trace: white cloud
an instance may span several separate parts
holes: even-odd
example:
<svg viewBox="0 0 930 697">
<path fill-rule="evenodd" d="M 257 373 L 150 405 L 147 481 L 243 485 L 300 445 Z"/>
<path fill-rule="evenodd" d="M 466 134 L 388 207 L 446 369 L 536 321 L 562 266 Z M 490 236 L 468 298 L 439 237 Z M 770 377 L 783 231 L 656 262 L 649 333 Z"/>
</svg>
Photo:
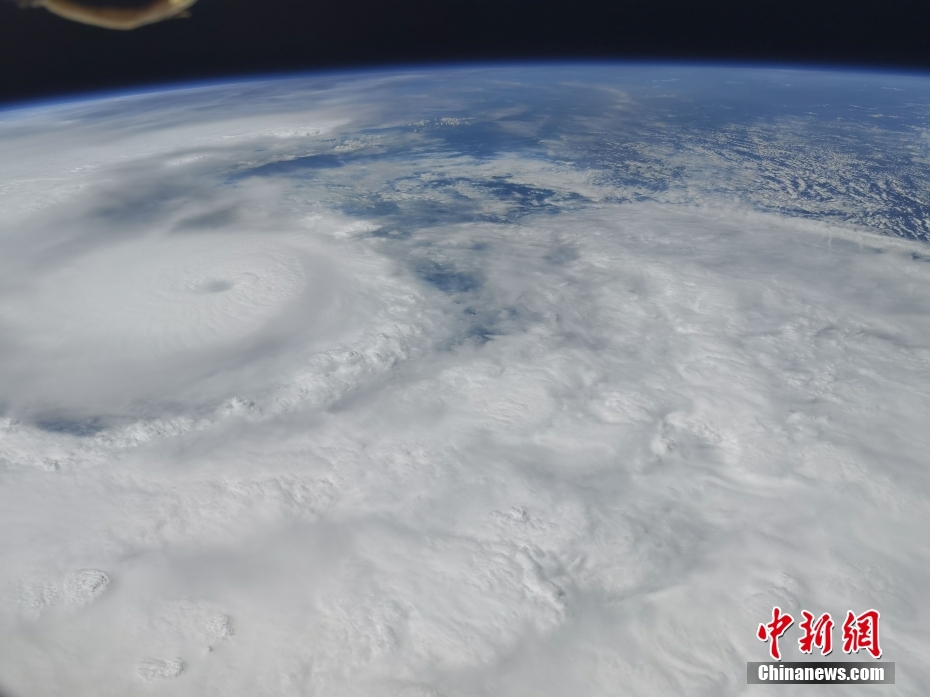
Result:
<svg viewBox="0 0 930 697">
<path fill-rule="evenodd" d="M 901 694 L 925 693 L 927 585 L 927 417 L 930 412 L 930 267 L 917 243 L 731 208 L 598 202 L 506 220 L 420 218 L 405 237 L 396 216 L 340 214 L 325 196 L 371 194 L 387 164 L 330 174 L 323 185 L 251 180 L 227 187 L 194 170 L 201 160 L 165 169 L 181 155 L 167 150 L 80 173 L 86 192 L 29 214 L 1 230 L 8 254 L 0 290 L 0 398 L 10 414 L 0 424 L 0 685 L 12 694 L 487 695 L 738 694 L 746 661 L 764 656 L 754 630 L 777 603 L 790 612 L 881 609 L 885 655 L 898 662 Z M 490 184 L 544 183 L 559 195 L 595 185 L 585 173 L 559 179 L 559 165 L 509 154 L 483 163 L 435 156 L 433 173 L 461 176 L 459 192 L 494 210 Z M 214 155 L 234 165 L 243 150 Z"/>
</svg>

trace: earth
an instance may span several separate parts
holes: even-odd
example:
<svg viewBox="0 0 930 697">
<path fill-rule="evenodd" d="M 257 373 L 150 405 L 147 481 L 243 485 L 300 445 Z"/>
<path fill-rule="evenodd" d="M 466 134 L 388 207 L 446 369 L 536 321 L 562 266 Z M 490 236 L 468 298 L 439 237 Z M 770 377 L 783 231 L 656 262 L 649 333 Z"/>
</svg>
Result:
<svg viewBox="0 0 930 697">
<path fill-rule="evenodd" d="M 836 621 L 832 660 L 874 660 L 841 651 L 843 617 L 878 610 L 882 659 L 897 664 L 896 687 L 859 686 L 860 694 L 930 694 L 930 470 L 930 78 L 916 75 L 692 65 L 544 64 L 383 70 L 192 85 L 6 107 L 0 114 L 0 686 L 3 695 L 497 696 L 744 695 L 747 662 L 768 660 L 771 644 L 756 637 L 777 606 L 796 620 L 780 642 L 785 660 L 816 660 L 798 650 L 802 610 Z M 777 686 L 758 694 L 846 694 L 844 686 Z"/>
</svg>

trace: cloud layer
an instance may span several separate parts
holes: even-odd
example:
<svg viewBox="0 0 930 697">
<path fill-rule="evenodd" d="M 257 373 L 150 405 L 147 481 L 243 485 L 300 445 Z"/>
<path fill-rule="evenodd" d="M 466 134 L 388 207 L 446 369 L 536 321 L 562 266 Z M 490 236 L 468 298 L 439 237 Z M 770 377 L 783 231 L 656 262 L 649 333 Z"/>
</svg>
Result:
<svg viewBox="0 0 930 697">
<path fill-rule="evenodd" d="M 658 128 L 646 90 L 671 73 L 599 70 L 546 77 L 541 71 L 465 72 L 455 92 L 439 90 L 436 73 L 261 83 L 75 104 L 4 114 L 0 307 L 0 546 L 0 688 L 14 695 L 608 695 L 739 694 L 746 662 L 767 655 L 754 631 L 777 604 L 790 613 L 880 609 L 885 656 L 897 662 L 898 693 L 919 696 L 927 691 L 927 549 L 930 388 L 930 256 L 921 242 L 863 230 L 852 202 L 839 226 L 809 210 L 787 211 L 776 193 L 760 204 L 732 171 L 718 170 L 700 186 L 585 146 L 589 162 L 575 156 L 586 139 Z M 694 149 L 728 128 L 781 129 L 763 113 L 779 73 L 758 72 L 754 123 L 679 124 L 664 143 L 688 135 Z M 697 87 L 709 106 L 734 74 L 707 71 Z M 655 160 L 664 167 L 703 170 L 706 160 L 679 152 Z M 899 148 L 917 148 L 920 133 L 900 131 Z M 554 110 L 568 95 L 582 100 L 576 113 Z M 671 118 L 685 120 L 687 100 L 679 94 Z M 799 655 L 792 640 L 782 644 L 789 661 Z M 665 181 L 645 196 L 642 180 Z M 830 90 L 852 89 L 837 75 Z M 621 168 L 641 181 L 618 182 Z"/>
</svg>

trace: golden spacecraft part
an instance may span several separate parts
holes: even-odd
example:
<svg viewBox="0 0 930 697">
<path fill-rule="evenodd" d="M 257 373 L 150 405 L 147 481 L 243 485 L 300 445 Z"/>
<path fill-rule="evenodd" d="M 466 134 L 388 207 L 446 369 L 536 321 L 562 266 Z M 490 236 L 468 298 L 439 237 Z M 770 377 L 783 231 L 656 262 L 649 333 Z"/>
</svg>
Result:
<svg viewBox="0 0 930 697">
<path fill-rule="evenodd" d="M 156 0 L 140 7 L 91 6 L 82 4 L 73 0 L 34 0 L 30 5 L 34 7 L 43 7 L 47 10 L 66 19 L 108 29 L 121 30 L 131 30 L 146 25 L 169 19 L 189 16 L 188 9 L 198 0 Z"/>
</svg>

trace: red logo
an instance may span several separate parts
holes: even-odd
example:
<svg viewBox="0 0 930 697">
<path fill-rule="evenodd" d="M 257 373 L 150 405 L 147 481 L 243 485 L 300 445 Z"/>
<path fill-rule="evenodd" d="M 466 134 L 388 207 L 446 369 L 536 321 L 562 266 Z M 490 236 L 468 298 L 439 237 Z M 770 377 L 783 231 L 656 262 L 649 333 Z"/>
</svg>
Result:
<svg viewBox="0 0 930 697">
<path fill-rule="evenodd" d="M 781 656 L 778 646 L 778 640 L 794 622 L 793 617 L 787 614 L 782 614 L 780 608 L 776 606 L 773 609 L 773 618 L 771 622 L 767 624 L 760 624 L 757 633 L 757 637 L 762 641 L 771 641 L 770 650 L 770 654 L 774 660 L 780 660 Z"/>
<path fill-rule="evenodd" d="M 881 657 L 882 652 L 879 646 L 879 623 L 880 615 L 878 611 L 871 609 L 856 617 L 850 610 L 843 625 L 843 653 L 856 653 L 861 649 L 865 649 L 876 659 Z"/>
<path fill-rule="evenodd" d="M 843 652 L 849 654 L 857 653 L 861 649 L 866 649 L 876 660 L 883 654 L 879 645 L 879 623 L 880 615 L 878 611 L 871 609 L 857 616 L 850 610 L 843 625 Z M 829 655 L 833 651 L 832 637 L 834 622 L 830 613 L 824 613 L 815 619 L 815 615 L 807 610 L 802 610 L 803 621 L 798 624 L 804 635 L 798 640 L 800 653 L 811 654 L 816 646 L 823 656 Z M 759 625 L 757 632 L 758 639 L 764 642 L 770 642 L 770 655 L 775 660 L 782 660 L 778 641 L 794 623 L 794 618 L 790 615 L 782 612 L 776 605 L 773 609 L 771 622 Z"/>
<path fill-rule="evenodd" d="M 824 613 L 814 623 L 814 615 L 803 609 L 802 614 L 805 620 L 798 625 L 804 631 L 804 635 L 799 641 L 799 648 L 802 653 L 811 654 L 814 646 L 818 647 L 824 657 L 832 652 L 832 632 L 834 623 L 829 613 Z"/>
</svg>

